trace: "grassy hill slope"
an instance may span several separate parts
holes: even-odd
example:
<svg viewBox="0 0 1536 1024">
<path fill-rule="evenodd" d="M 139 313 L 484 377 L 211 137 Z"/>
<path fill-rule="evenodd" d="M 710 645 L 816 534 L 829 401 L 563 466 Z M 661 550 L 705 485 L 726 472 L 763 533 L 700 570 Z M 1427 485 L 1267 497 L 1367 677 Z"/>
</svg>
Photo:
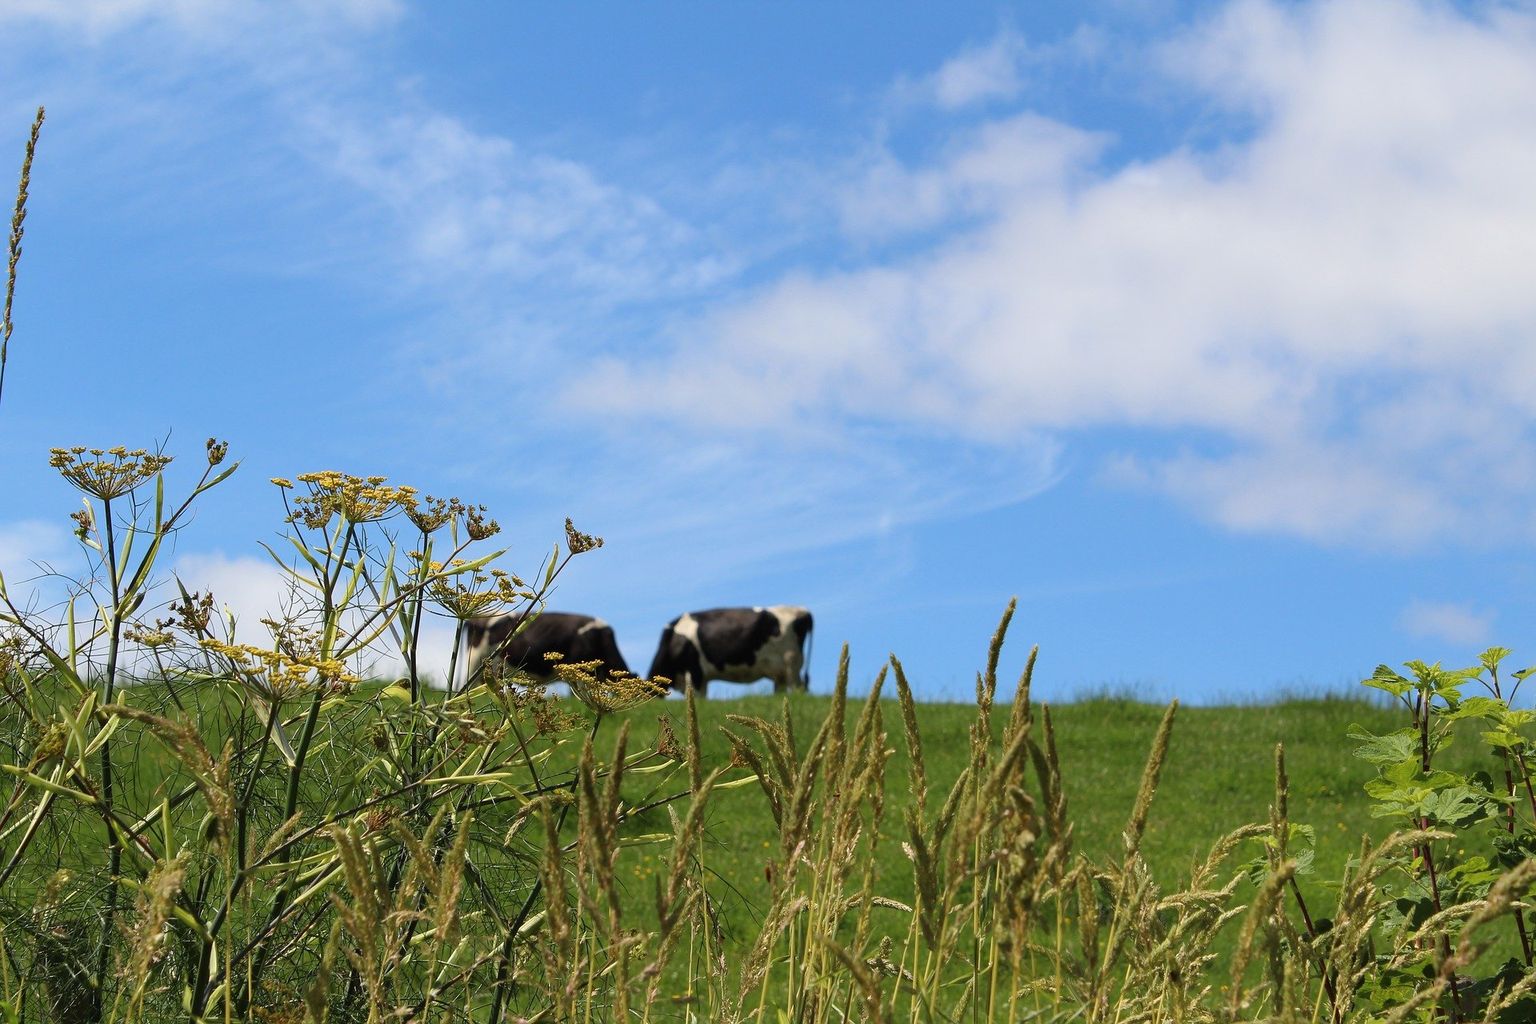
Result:
<svg viewBox="0 0 1536 1024">
<path fill-rule="evenodd" d="M 1316 827 L 1318 878 L 1337 878 L 1346 859 L 1358 852 L 1361 835 L 1385 836 L 1392 825 L 1371 817 L 1362 786 L 1373 770 L 1354 756 L 1347 734 L 1353 723 L 1379 733 L 1403 724 L 1401 715 L 1366 701 L 1323 699 L 1264 705 L 1180 708 L 1143 848 L 1158 883 L 1169 887 L 1181 881 L 1218 838 L 1245 823 L 1266 820 L 1274 792 L 1274 748 L 1284 744 L 1290 781 L 1290 819 Z M 1094 860 L 1118 858 L 1124 829 L 1163 707 L 1124 700 L 1094 700 L 1051 708 L 1077 848 Z M 755 912 L 765 893 L 764 865 L 778 838 L 764 795 L 754 786 L 719 794 L 710 811 L 708 857 L 709 867 L 736 889 L 722 899 L 731 931 L 756 934 Z M 883 894 L 905 901 L 912 899 L 911 871 L 901 850 L 902 814 L 910 799 L 909 762 L 896 705 L 890 701 L 883 714 L 893 754 L 887 770 L 887 802 L 880 868 Z M 946 791 L 963 767 L 974 706 L 957 704 L 920 704 L 918 711 L 933 804 Z M 735 728 L 727 716 L 781 717 L 784 705 L 780 698 L 753 697 L 700 703 L 700 721 L 707 763 L 725 763 L 731 753 L 720 727 Z M 602 723 L 597 740 L 600 750 L 610 743 L 621 719 L 631 721 L 631 745 L 654 745 L 660 717 L 670 717 L 681 735 L 683 706 L 677 701 L 645 706 Z M 637 907 L 645 906 L 661 861 L 640 847 L 621 858 Z M 795 695 L 788 703 L 796 734 L 804 745 L 827 713 L 829 698 Z M 1481 756 L 1469 742 L 1450 749 L 1448 763 Z M 1325 908 L 1331 895 L 1306 884 L 1308 899 Z M 1010 709 L 1003 705 L 993 711 L 999 730 Z M 656 828 L 665 829 L 664 812 L 656 811 Z"/>
</svg>

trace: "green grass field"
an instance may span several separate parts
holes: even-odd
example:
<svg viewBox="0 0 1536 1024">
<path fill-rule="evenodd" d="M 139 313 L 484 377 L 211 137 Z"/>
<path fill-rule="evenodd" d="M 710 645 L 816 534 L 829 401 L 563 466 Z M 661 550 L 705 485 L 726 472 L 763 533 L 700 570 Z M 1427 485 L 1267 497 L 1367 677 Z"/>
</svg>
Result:
<svg viewBox="0 0 1536 1024">
<path fill-rule="evenodd" d="M 1179 708 L 1140 850 L 1158 889 L 1166 893 L 1189 889 L 1191 870 L 1221 837 L 1249 823 L 1267 822 L 1274 797 L 1276 744 L 1286 749 L 1290 821 L 1316 830 L 1314 871 L 1298 880 L 1314 917 L 1333 916 L 1337 881 L 1365 836 L 1378 841 L 1406 822 L 1373 816 L 1364 786 L 1376 769 L 1355 755 L 1351 726 L 1382 734 L 1405 725 L 1406 712 L 1371 701 L 1332 698 L 1249 705 Z M 1098 866 L 1119 864 L 1123 856 L 1123 835 L 1165 707 L 1100 697 L 1050 708 L 1074 849 Z M 655 806 L 624 817 L 615 874 L 625 929 L 657 932 L 656 892 L 666 878 L 675 830 L 671 813 L 687 813 L 688 770 L 654 753 L 667 732 L 687 740 L 686 704 L 675 699 L 651 702 L 597 719 L 592 741 L 599 760 L 609 758 L 621 726 L 629 723 L 628 762 L 641 768 L 622 783 L 623 807 Z M 709 800 L 698 858 L 728 962 L 746 960 L 775 901 L 769 872 L 784 870 L 778 826 L 752 773 L 738 764 Z M 299 807 L 310 821 L 327 806 L 366 804 L 381 788 L 378 729 L 402 711 L 401 699 L 372 684 L 328 702 L 311 770 L 300 792 Z M 904 848 L 913 774 L 898 702 L 880 702 L 889 758 L 872 894 L 917 907 L 913 867 Z M 474 826 L 481 890 L 467 890 L 468 908 L 540 898 L 536 889 L 539 832 L 526 832 L 503 849 L 501 836 L 517 821 L 520 799 L 481 807 Z M 706 773 L 733 760 L 726 729 L 749 735 L 740 718 L 788 719 L 801 754 L 831 709 L 831 698 L 813 694 L 698 702 L 701 760 Z M 928 782 L 928 822 L 969 760 L 969 731 L 978 719 L 975 705 L 930 703 L 915 705 Z M 28 888 L 40 892 L 61 862 L 86 879 L 101 856 L 100 826 L 87 811 L 69 804 L 50 818 L 50 846 L 61 851 L 62 861 L 41 860 L 17 877 L 4 895 L 15 916 L 24 916 Z M 166 744 L 143 741 L 114 755 L 120 796 L 134 806 L 154 807 L 186 786 L 188 775 Z M 142 684 L 125 691 L 126 702 L 195 721 L 213 750 L 234 730 L 239 702 L 217 689 L 181 689 L 182 712 L 166 687 Z M 537 787 L 566 786 L 594 719 L 574 697 L 553 699 L 569 717 L 565 729 L 537 740 Z M 1487 764 L 1487 753 L 1469 721 L 1437 759 L 1440 768 L 1466 772 Z M 1242 916 L 1228 923 L 1209 946 L 1218 959 L 1213 978 L 1227 978 L 1242 927 Z M 671 959 L 662 976 L 665 992 L 692 992 L 699 976 L 691 953 Z M 260 847 L 276 824 L 277 788 L 263 782 L 251 843 Z M 912 919 L 902 911 L 878 910 L 881 933 L 903 934 Z M 583 828 L 574 815 L 561 818 L 561 840 L 575 850 Z M 261 898 L 241 902 L 233 920 L 245 928 L 265 905 Z M 196 845 L 196 814 L 181 818 L 174 843 Z M 1263 855 L 1256 839 L 1238 851 L 1225 870 Z M 1500 963 L 1516 952 L 1512 936 L 1499 937 L 1490 962 Z M 1255 900 L 1256 883 L 1244 881 L 1234 897 L 1239 908 Z M 993 708 L 994 734 L 1001 734 L 1013 708 L 1006 704 Z M 476 701 L 481 722 L 499 721 L 497 705 Z M 847 712 L 850 731 L 861 702 L 855 698 Z M 1031 767 L 1022 784 L 1034 788 L 1040 781 Z M 1035 706 L 1036 735 L 1043 728 L 1043 708 Z M 807 862 L 811 874 L 830 866 Z"/>
<path fill-rule="evenodd" d="M 1363 786 L 1374 772 L 1355 756 L 1347 732 L 1356 723 L 1378 733 L 1403 725 L 1404 715 L 1373 702 L 1337 698 L 1287 701 L 1271 705 L 1181 707 L 1142 849 L 1160 885 L 1171 888 L 1186 881 L 1191 866 L 1218 838 L 1246 823 L 1267 820 L 1274 791 L 1274 747 L 1284 744 L 1290 783 L 1290 819 L 1316 829 L 1315 878 L 1336 880 L 1346 859 L 1358 852 L 1361 836 L 1379 839 L 1401 824 L 1371 817 Z M 1116 860 L 1150 746 L 1165 707 L 1122 699 L 1095 699 L 1052 707 L 1076 849 L 1098 863 Z M 727 936 L 755 936 L 768 887 L 764 870 L 776 852 L 778 833 L 765 798 L 755 784 L 718 793 L 710 805 L 704 857 L 716 880 Z M 901 848 L 904 810 L 910 801 L 910 762 L 894 700 L 882 702 L 890 761 L 879 870 L 882 894 L 907 903 L 913 899 L 912 874 Z M 923 703 L 917 709 L 931 791 L 940 800 L 963 768 L 975 707 L 969 704 Z M 728 763 L 731 748 L 721 728 L 740 730 L 728 716 L 782 717 L 785 698 L 754 696 L 698 703 L 706 767 Z M 654 748 L 663 717 L 680 736 L 683 732 L 684 705 L 676 699 L 651 703 L 603 719 L 593 740 L 599 751 L 608 751 L 622 722 L 630 722 L 632 752 Z M 654 880 L 665 868 L 663 849 L 641 845 L 624 850 L 618 868 L 637 927 L 650 923 Z M 124 789 L 149 797 L 175 759 L 162 748 L 147 746 L 125 765 Z M 802 746 L 827 714 L 830 698 L 795 694 L 787 703 Z M 666 810 L 657 807 L 633 821 L 633 834 L 670 832 Z M 1485 755 L 1464 741 L 1446 751 L 1447 764 L 1474 764 Z M 631 786 L 632 801 L 665 795 L 678 787 L 674 777 L 670 787 Z M 1322 914 L 1331 894 L 1304 878 L 1303 890 Z M 572 739 L 557 762 L 573 763 L 579 744 Z M 1011 708 L 1002 704 L 993 710 L 999 732 Z M 377 690 L 356 695 L 358 701 L 378 699 Z M 333 720 L 345 736 L 347 714 Z M 331 776 L 329 787 L 346 781 Z"/>
<path fill-rule="evenodd" d="M 1370 816 L 1363 785 L 1373 770 L 1353 755 L 1347 732 L 1354 723 L 1379 732 L 1403 725 L 1403 715 L 1364 700 L 1323 699 L 1221 707 L 1181 707 L 1143 848 L 1158 883 L 1168 887 L 1186 880 L 1191 866 L 1221 836 L 1244 823 L 1267 820 L 1274 791 L 1274 747 L 1284 743 L 1291 786 L 1291 819 L 1317 829 L 1316 878 L 1338 878 L 1345 860 L 1358 852 L 1361 836 L 1383 837 L 1396 825 Z M 1120 835 L 1132 807 L 1145 760 L 1164 707 L 1125 700 L 1094 700 L 1052 707 L 1077 848 L 1098 862 L 1114 859 L 1122 849 Z M 731 932 L 755 934 L 756 911 L 766 890 L 764 867 L 777 842 L 777 831 L 763 796 L 754 785 L 719 795 L 711 810 L 706 854 L 710 868 L 740 891 L 724 900 Z M 880 870 L 886 896 L 911 901 L 911 872 L 900 847 L 903 809 L 910 800 L 909 764 L 895 702 L 888 702 L 884 717 L 894 755 L 887 770 L 888 794 Z M 972 704 L 921 704 L 918 710 L 931 791 L 942 795 L 958 775 L 966 755 L 967 729 L 976 717 Z M 728 715 L 781 716 L 782 698 L 750 697 L 700 703 L 700 724 L 708 759 L 719 764 L 729 759 L 729 745 L 721 732 Z M 633 745 L 650 746 L 655 742 L 659 716 L 669 715 L 680 732 L 683 706 L 677 701 L 648 705 L 604 722 L 598 736 L 599 749 L 606 749 L 622 719 L 630 720 Z M 660 861 L 637 847 L 620 860 L 638 907 L 645 907 Z M 788 705 L 802 744 L 827 712 L 828 698 L 796 695 Z M 1473 762 L 1483 755 L 1468 742 L 1450 749 L 1448 763 Z M 1315 907 L 1327 908 L 1332 895 L 1304 881 L 1304 890 Z M 1000 729 L 1010 707 L 993 710 Z"/>
</svg>

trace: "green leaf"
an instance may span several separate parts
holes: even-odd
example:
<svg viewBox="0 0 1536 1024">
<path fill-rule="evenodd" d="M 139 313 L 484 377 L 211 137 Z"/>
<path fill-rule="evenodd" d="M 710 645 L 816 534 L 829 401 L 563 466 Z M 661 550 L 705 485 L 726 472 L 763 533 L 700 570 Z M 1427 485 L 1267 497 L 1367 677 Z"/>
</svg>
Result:
<svg viewBox="0 0 1536 1024">
<path fill-rule="evenodd" d="M 1361 741 L 1361 745 L 1355 749 L 1355 755 L 1373 764 L 1384 765 L 1395 764 L 1406 759 L 1412 759 L 1418 756 L 1418 733 L 1410 727 L 1382 735 L 1373 734 L 1357 724 L 1350 726 L 1348 734 L 1350 739 Z"/>
<path fill-rule="evenodd" d="M 1482 732 L 1479 737 L 1489 745 L 1497 749 L 1506 750 L 1518 750 L 1526 746 L 1526 740 L 1522 735 L 1507 728 L 1498 728 Z"/>
<path fill-rule="evenodd" d="M 1442 872 L 1442 879 L 1454 885 L 1461 900 L 1482 899 L 1495 881 L 1501 876 L 1502 872 L 1499 868 L 1491 866 L 1485 857 L 1474 855 Z"/>
<path fill-rule="evenodd" d="M 1361 681 L 1365 686 L 1385 691 L 1397 697 L 1404 697 L 1412 688 L 1412 684 L 1405 678 L 1384 664 L 1380 664 L 1376 669 L 1372 676 Z"/>
<path fill-rule="evenodd" d="M 1506 709 L 1505 703 L 1492 697 L 1474 696 L 1463 701 L 1445 717 L 1451 721 L 1476 718 L 1500 718 Z"/>
<path fill-rule="evenodd" d="M 198 489 L 198 494 L 217 486 L 232 475 L 241 465 L 241 461 L 236 461 L 223 470 Z"/>
<path fill-rule="evenodd" d="M 1492 811 L 1492 802 L 1486 799 L 1486 794 L 1468 786 L 1458 786 L 1430 794 L 1422 802 L 1423 810 L 1435 823 L 1447 825 L 1466 825 L 1487 816 Z"/>
<path fill-rule="evenodd" d="M 0 769 L 16 776 L 27 785 L 63 796 L 67 796 L 88 805 L 97 804 L 97 799 L 93 796 L 50 780 L 19 766 L 8 765 L 0 765 Z"/>
<path fill-rule="evenodd" d="M 123 531 L 121 544 L 116 564 L 110 567 L 114 574 L 113 578 L 121 583 L 127 577 L 129 564 L 135 540 L 139 532 L 136 528 L 130 528 Z"/>
<path fill-rule="evenodd" d="M 1490 647 L 1479 656 L 1480 664 L 1491 673 L 1496 671 L 1500 663 L 1512 653 L 1510 649 L 1502 647 Z"/>
<path fill-rule="evenodd" d="M 1490 845 L 1494 848 L 1498 863 L 1504 869 L 1514 868 L 1529 858 L 1536 857 L 1536 833 L 1529 829 L 1524 829 L 1512 836 L 1502 826 L 1496 826 L 1489 830 Z"/>
<path fill-rule="evenodd" d="M 544 581 L 540 591 L 547 591 L 551 584 L 558 569 L 560 548 L 558 541 L 554 545 L 552 556 L 547 565 L 544 575 Z"/>
<path fill-rule="evenodd" d="M 316 582 L 297 573 L 291 565 L 277 554 L 273 548 L 265 542 L 259 542 L 261 547 L 267 552 L 277 566 L 285 573 L 318 589 Z M 318 574 L 324 574 L 320 563 L 301 540 L 289 533 L 285 538 L 290 542 L 304 561 Z"/>
</svg>

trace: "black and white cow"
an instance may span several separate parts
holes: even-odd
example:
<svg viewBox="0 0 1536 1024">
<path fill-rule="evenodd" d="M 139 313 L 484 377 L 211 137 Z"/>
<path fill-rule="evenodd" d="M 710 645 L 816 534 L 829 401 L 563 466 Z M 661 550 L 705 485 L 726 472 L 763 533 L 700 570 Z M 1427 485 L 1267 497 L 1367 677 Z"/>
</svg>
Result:
<svg viewBox="0 0 1536 1024">
<path fill-rule="evenodd" d="M 808 689 L 808 645 L 813 623 L 811 612 L 802 607 L 782 605 L 765 608 L 722 608 L 683 614 L 665 626 L 648 676 L 668 678 L 673 688 L 684 693 L 690 682 L 702 697 L 710 680 L 750 683 L 762 678 L 772 679 L 775 692 Z"/>
<path fill-rule="evenodd" d="M 618 648 L 611 626 L 599 618 L 575 613 L 544 611 L 518 632 L 526 613 L 511 613 L 468 620 L 463 628 L 468 678 L 472 678 L 484 659 L 493 655 L 510 667 L 546 682 L 554 675 L 554 663 L 545 656 L 552 653 L 560 655 L 559 661 L 569 663 L 598 661 L 595 673 L 601 679 L 612 673 L 629 673 L 628 668 Z"/>
</svg>

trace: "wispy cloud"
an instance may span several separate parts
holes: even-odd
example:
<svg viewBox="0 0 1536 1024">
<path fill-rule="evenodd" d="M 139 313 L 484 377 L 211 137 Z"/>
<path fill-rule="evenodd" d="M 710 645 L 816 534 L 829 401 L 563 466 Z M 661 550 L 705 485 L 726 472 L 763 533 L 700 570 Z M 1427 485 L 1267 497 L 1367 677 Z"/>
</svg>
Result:
<svg viewBox="0 0 1536 1024">
<path fill-rule="evenodd" d="M 1102 58 L 1106 42 L 1100 31 L 1085 24 L 1060 39 L 1045 43 L 1033 41 L 1006 25 L 985 42 L 967 46 L 926 74 L 900 76 L 892 86 L 890 99 L 899 107 L 930 107 L 951 113 L 989 106 L 999 106 L 1027 95 L 1032 76 L 1052 67 L 1078 65 Z"/>
<path fill-rule="evenodd" d="M 575 160 L 526 148 L 503 136 L 474 131 L 457 118 L 409 103 L 389 115 L 289 96 L 299 111 L 301 140 L 309 158 L 350 189 L 383 207 L 385 224 L 403 240 L 393 268 L 399 275 L 433 284 L 451 280 L 460 296 L 468 289 L 536 286 L 542 294 L 580 295 L 610 304 L 706 287 L 731 269 L 701 243 L 697 231 L 649 197 L 604 180 L 593 168 Z"/>
<path fill-rule="evenodd" d="M 1065 183 L 1086 173 L 1107 142 L 1107 137 L 1026 112 L 952 132 L 943 147 L 944 153 L 932 164 L 912 167 L 883 146 L 873 151 L 853 184 L 841 190 L 836 198 L 843 228 L 851 237 L 881 239 L 912 231 L 933 229 L 959 218 L 994 217 L 1011 204 L 1022 202 L 1030 195 L 1058 198 Z"/>
<path fill-rule="evenodd" d="M 868 209 L 915 209 L 914 223 L 931 224 L 957 208 L 973 215 L 936 237 L 846 270 L 798 272 L 694 323 L 667 357 L 621 357 L 606 362 L 582 392 L 621 407 L 629 396 L 709 425 L 867 422 L 916 425 L 981 440 L 1041 432 L 1134 428 L 1143 440 L 1125 454 L 1120 478 L 1158 489 L 1232 529 L 1287 532 L 1325 541 L 1410 544 L 1443 535 L 1533 535 L 1531 517 L 1504 511 L 1536 496 L 1524 441 L 1536 424 L 1531 392 L 1536 306 L 1525 272 L 1536 258 L 1536 75 L 1536 19 L 1509 11 L 1473 20 L 1441 6 L 1344 0 L 1300 7 L 1242 2 L 1168 49 L 1168 69 L 1200 99 L 1250 118 L 1249 129 L 1210 150 L 1179 149 L 1121 167 L 1093 168 L 1094 139 L 1073 126 L 1016 114 L 992 123 L 931 164 L 878 167 Z"/>
<path fill-rule="evenodd" d="M 1400 627 L 1412 636 L 1459 645 L 1480 646 L 1488 644 L 1492 631 L 1493 613 L 1475 609 L 1468 605 L 1445 602 L 1416 601 L 1409 604 L 1402 613 L 1399 620 Z"/>
<path fill-rule="evenodd" d="M 1026 42 L 1018 33 L 1004 30 L 986 44 L 969 48 L 944 62 L 938 69 L 919 79 L 898 86 L 899 94 L 912 100 L 924 100 L 948 111 L 987 101 L 1013 99 L 1024 86 L 1020 67 L 1029 52 Z"/>
<path fill-rule="evenodd" d="M 37 589 L 40 579 L 58 568 L 58 563 L 70 553 L 70 536 L 67 530 L 54 523 L 42 520 L 23 520 L 0 524 L 0 576 L 4 577 L 12 598 L 18 605 L 26 605 L 28 594 Z"/>
<path fill-rule="evenodd" d="M 235 0 L 9 0 L 0 10 L 0 24 L 38 24 L 77 34 L 94 43 L 110 35 L 147 25 L 165 25 L 209 39 L 228 40 L 256 26 L 286 24 L 291 28 L 312 24 L 343 24 L 373 26 L 398 17 L 404 8 L 400 0 L 278 0 L 255 5 Z"/>
</svg>

